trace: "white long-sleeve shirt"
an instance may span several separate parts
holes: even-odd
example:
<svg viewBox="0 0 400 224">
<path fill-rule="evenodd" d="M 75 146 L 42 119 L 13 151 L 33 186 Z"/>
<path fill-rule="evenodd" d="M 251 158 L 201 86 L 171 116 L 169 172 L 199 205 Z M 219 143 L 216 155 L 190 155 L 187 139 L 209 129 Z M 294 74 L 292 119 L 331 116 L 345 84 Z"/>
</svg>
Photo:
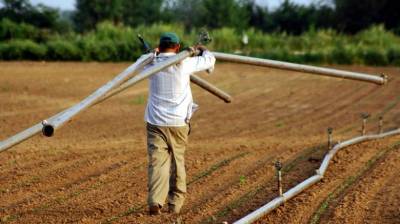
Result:
<svg viewBox="0 0 400 224">
<path fill-rule="evenodd" d="M 191 117 L 195 107 L 197 106 L 193 101 L 190 85 L 190 75 L 193 73 L 213 68 L 215 61 L 215 57 L 208 51 L 204 51 L 201 56 L 191 57 L 187 58 L 175 65 L 169 67 L 153 75 L 149 79 L 149 94 L 148 101 L 145 113 L 145 121 L 151 124 L 159 126 L 185 126 L 187 122 Z M 169 57 L 176 55 L 175 53 L 160 53 L 151 64 L 145 67 L 145 69 L 165 60 Z"/>
</svg>

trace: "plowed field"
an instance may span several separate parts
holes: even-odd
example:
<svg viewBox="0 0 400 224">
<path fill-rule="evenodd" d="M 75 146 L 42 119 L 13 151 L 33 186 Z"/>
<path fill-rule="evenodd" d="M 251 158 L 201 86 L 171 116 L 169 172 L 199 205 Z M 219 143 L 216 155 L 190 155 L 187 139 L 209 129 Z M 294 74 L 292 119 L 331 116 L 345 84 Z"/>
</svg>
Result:
<svg viewBox="0 0 400 224">
<path fill-rule="evenodd" d="M 186 164 L 188 175 L 188 196 L 181 215 L 184 223 L 211 223 L 232 222 L 268 202 L 277 196 L 274 163 L 278 158 L 284 165 L 283 182 L 286 190 L 313 174 L 327 150 L 326 141 L 326 128 L 334 127 L 334 140 L 341 141 L 360 135 L 361 125 L 360 113 L 367 112 L 371 114 L 367 127 L 369 133 L 377 132 L 378 117 L 384 115 L 385 131 L 400 126 L 400 70 L 396 68 L 385 68 L 350 66 L 337 68 L 374 73 L 387 73 L 391 78 L 389 84 L 383 87 L 372 84 L 236 64 L 218 64 L 212 76 L 200 75 L 229 93 L 235 98 L 231 104 L 226 104 L 196 86 L 192 86 L 195 100 L 201 107 L 192 120 L 192 132 L 186 156 Z M 147 83 L 143 82 L 119 95 L 89 109 L 58 130 L 52 138 L 37 136 L 0 154 L 0 223 L 172 223 L 176 218 L 167 214 L 157 217 L 148 217 L 146 203 L 147 167 L 144 115 L 147 93 Z M 400 223 L 400 156 L 399 135 L 381 140 L 360 144 L 340 151 L 329 168 L 324 180 L 260 220 L 259 223 Z M 129 65 L 125 63 L 74 63 L 0 62 L 0 139 L 4 139 L 78 102 Z"/>
</svg>

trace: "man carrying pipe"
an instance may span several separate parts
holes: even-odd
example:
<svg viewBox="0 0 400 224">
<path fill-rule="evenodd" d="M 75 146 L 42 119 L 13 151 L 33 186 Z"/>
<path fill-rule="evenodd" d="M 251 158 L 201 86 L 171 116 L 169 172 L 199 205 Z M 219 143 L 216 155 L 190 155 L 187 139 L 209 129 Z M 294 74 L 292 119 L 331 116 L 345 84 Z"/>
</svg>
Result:
<svg viewBox="0 0 400 224">
<path fill-rule="evenodd" d="M 147 133 L 148 165 L 148 202 L 150 215 L 157 215 L 161 214 L 161 209 L 168 197 L 168 208 L 170 213 L 179 214 L 184 202 L 186 191 L 186 176 L 184 160 L 184 156 L 190 130 L 189 121 L 197 106 L 193 102 L 190 84 L 190 74 L 212 68 L 215 63 L 215 57 L 203 46 L 199 45 L 195 47 L 201 52 L 198 56 L 187 58 L 179 63 L 166 68 L 150 77 L 148 102 L 145 113 L 145 117 Z M 174 33 L 167 32 L 161 35 L 159 43 L 159 53 L 151 64 L 145 67 L 144 70 L 148 69 L 177 54 L 180 49 L 180 41 L 178 36 Z"/>
</svg>

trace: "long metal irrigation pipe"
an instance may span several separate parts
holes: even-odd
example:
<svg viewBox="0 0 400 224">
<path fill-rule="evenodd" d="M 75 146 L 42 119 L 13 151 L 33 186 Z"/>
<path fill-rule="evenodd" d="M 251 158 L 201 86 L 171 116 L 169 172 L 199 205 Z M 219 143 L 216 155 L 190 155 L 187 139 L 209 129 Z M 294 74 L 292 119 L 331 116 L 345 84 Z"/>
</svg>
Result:
<svg viewBox="0 0 400 224">
<path fill-rule="evenodd" d="M 320 169 L 316 170 L 316 174 L 310 177 L 286 192 L 280 197 L 278 197 L 256 210 L 237 221 L 233 224 L 245 224 L 254 222 L 263 216 L 267 214 L 283 204 L 288 200 L 294 197 L 311 186 L 320 181 L 323 177 L 328 167 L 329 163 L 333 157 L 339 150 L 352 145 L 363 142 L 367 141 L 386 137 L 394 135 L 400 134 L 400 128 L 395 130 L 380 134 L 372 135 L 367 135 L 354 138 L 335 145 L 328 153 L 321 164 Z"/>
<path fill-rule="evenodd" d="M 68 121 L 81 112 L 95 103 L 100 99 L 117 87 L 126 81 L 136 83 L 145 79 L 161 70 L 174 64 L 196 53 L 190 48 L 189 49 L 181 52 L 173 57 L 170 58 L 137 74 L 136 76 L 132 77 L 126 72 L 122 73 L 112 80 L 105 85 L 100 88 L 92 94 L 74 106 L 70 108 L 64 113 L 57 117 L 51 121 L 43 124 L 43 134 L 49 137 L 53 135 L 54 131 L 59 128 Z"/>
<path fill-rule="evenodd" d="M 387 82 L 387 77 L 384 75 L 379 75 L 381 76 L 360 73 L 340 70 L 320 67 L 291 63 L 279 61 L 265 59 L 243 56 L 224 53 L 216 52 L 212 52 L 218 60 L 239 63 L 261 66 L 294 71 L 314 74 L 333 77 L 368 82 L 377 84 L 382 85 Z"/>
</svg>

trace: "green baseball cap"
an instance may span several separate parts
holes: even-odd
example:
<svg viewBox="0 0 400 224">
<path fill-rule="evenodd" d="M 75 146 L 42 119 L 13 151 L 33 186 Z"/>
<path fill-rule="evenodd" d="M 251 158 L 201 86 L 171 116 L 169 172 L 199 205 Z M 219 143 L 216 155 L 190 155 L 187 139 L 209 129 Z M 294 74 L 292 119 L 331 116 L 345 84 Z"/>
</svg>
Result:
<svg viewBox="0 0 400 224">
<path fill-rule="evenodd" d="M 179 44 L 180 40 L 176 33 L 170 32 L 166 32 L 162 34 L 160 38 L 160 44 L 162 43 L 166 43 Z"/>
</svg>

